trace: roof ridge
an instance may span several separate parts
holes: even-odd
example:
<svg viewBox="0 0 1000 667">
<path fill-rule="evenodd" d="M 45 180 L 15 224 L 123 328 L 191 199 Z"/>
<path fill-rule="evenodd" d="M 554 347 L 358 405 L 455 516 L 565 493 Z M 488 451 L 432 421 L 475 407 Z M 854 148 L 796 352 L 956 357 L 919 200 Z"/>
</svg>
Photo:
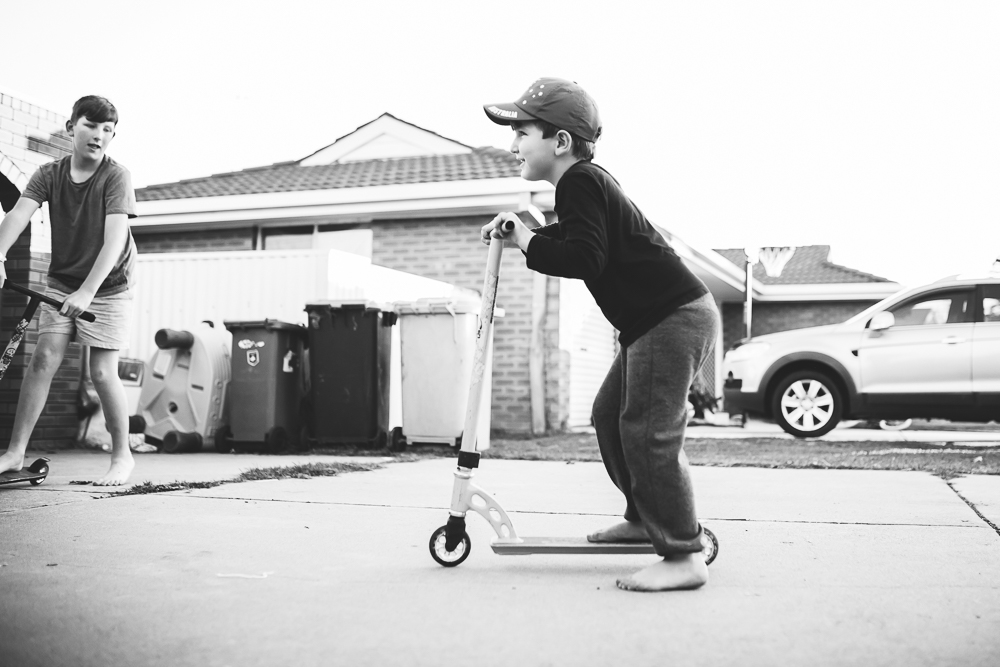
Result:
<svg viewBox="0 0 1000 667">
<path fill-rule="evenodd" d="M 385 117 L 389 117 L 396 121 L 415 128 L 464 147 L 473 150 L 473 147 L 451 138 L 398 117 L 388 112 L 384 112 L 375 118 L 357 127 L 353 130 L 339 137 L 332 142 L 316 150 L 300 159 L 294 162 L 300 163 L 321 152 L 329 148 L 344 139 Z"/>
</svg>

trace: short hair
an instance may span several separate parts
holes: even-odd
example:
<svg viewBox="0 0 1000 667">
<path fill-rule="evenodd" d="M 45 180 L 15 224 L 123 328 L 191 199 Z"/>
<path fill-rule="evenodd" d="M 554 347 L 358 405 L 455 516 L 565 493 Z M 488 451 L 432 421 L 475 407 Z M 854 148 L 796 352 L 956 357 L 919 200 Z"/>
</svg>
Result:
<svg viewBox="0 0 1000 667">
<path fill-rule="evenodd" d="M 587 141 L 567 131 L 570 135 L 572 139 L 572 143 L 571 154 L 576 158 L 586 160 L 593 159 L 595 154 L 595 142 Z M 553 137 L 562 129 L 551 123 L 540 119 L 535 119 L 526 121 L 512 121 L 511 125 L 514 129 L 528 125 L 533 125 L 539 128 L 542 133 L 542 138 L 547 139 Z"/>
<path fill-rule="evenodd" d="M 101 123 L 107 122 L 118 123 L 118 113 L 116 107 L 106 98 L 94 95 L 88 95 L 77 100 L 73 107 L 70 122 L 73 126 L 82 116 L 94 122 Z"/>
</svg>

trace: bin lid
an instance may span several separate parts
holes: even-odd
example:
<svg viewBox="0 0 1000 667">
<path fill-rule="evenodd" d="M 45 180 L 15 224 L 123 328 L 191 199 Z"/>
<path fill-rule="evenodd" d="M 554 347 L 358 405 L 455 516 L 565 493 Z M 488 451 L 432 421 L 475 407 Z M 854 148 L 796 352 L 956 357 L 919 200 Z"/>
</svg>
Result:
<svg viewBox="0 0 1000 667">
<path fill-rule="evenodd" d="M 225 320 L 223 323 L 226 329 L 232 331 L 235 329 L 246 330 L 253 329 L 304 331 L 306 330 L 303 325 L 270 319 L 262 320 L 236 321 Z"/>
<path fill-rule="evenodd" d="M 384 303 L 371 300 L 361 299 L 335 299 L 333 300 L 320 300 L 312 302 L 306 304 L 305 309 L 307 312 L 311 310 L 330 309 L 341 309 L 345 310 L 350 309 L 375 310 L 387 312 L 392 312 L 392 308 L 388 305 Z"/>
<path fill-rule="evenodd" d="M 480 310 L 480 299 L 472 297 L 465 296 L 461 297 L 443 297 L 423 298 L 412 301 L 400 301 L 394 302 L 393 306 L 396 312 L 401 315 L 414 314 L 436 314 L 441 313 L 456 314 L 473 313 L 478 314 Z M 500 308 L 494 308 L 494 317 L 504 317 L 504 311 Z"/>
</svg>

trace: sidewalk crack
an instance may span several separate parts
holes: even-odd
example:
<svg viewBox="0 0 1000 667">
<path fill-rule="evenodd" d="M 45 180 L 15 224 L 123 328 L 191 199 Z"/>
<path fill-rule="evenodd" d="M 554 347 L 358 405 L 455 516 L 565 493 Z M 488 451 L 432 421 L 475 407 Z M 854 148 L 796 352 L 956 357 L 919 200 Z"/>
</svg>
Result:
<svg viewBox="0 0 1000 667">
<path fill-rule="evenodd" d="M 962 495 L 950 480 L 944 480 L 951 490 L 984 522 L 1000 535 L 1000 527 L 989 519 L 970 501 Z"/>
</svg>

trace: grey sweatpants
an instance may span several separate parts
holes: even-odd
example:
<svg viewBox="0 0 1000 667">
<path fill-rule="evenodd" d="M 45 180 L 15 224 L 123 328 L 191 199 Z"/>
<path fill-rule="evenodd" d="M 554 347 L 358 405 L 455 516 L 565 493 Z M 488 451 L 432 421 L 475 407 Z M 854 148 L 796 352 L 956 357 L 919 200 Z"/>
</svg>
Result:
<svg viewBox="0 0 1000 667">
<path fill-rule="evenodd" d="M 694 379 L 715 343 L 719 326 L 719 314 L 712 295 L 705 295 L 677 310 L 618 354 L 595 400 L 593 418 L 602 457 L 609 474 L 626 499 L 625 520 L 643 523 L 651 538 L 656 552 L 660 556 L 701 551 L 701 527 L 697 518 L 687 459 L 682 449 L 687 418 L 686 409 L 687 396 Z"/>
</svg>

